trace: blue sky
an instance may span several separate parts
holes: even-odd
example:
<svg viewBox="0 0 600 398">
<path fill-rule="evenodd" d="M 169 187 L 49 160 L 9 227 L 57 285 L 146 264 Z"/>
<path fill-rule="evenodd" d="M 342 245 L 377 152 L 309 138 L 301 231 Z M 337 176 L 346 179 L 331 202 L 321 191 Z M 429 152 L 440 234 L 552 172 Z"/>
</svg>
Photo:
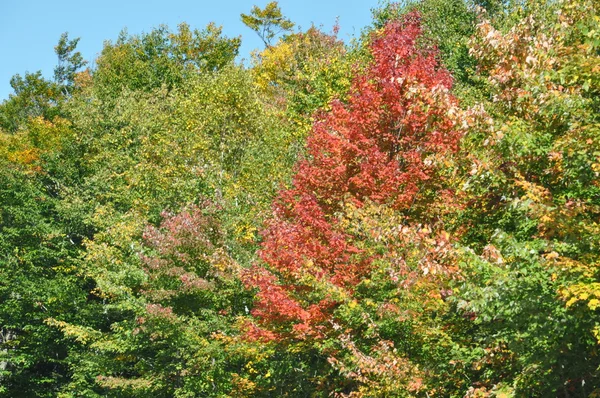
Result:
<svg viewBox="0 0 600 398">
<path fill-rule="evenodd" d="M 12 91 L 9 81 L 14 74 L 41 70 L 45 77 L 51 78 L 57 61 L 53 48 L 63 32 L 68 31 L 70 38 L 81 37 L 78 48 L 86 60 L 92 62 L 100 52 L 105 40 L 115 40 L 122 29 L 126 27 L 130 34 L 146 32 L 161 24 L 166 24 L 173 29 L 181 22 L 186 22 L 199 30 L 212 21 L 222 26 L 226 36 L 242 36 L 241 57 L 248 58 L 252 50 L 261 46 L 260 39 L 240 21 L 239 13 L 248 13 L 254 4 L 263 7 L 269 0 L 170 0 L 166 1 L 150 0 L 100 0 L 92 1 L 78 0 L 0 0 L 0 42 L 3 59 L 0 63 L 0 100 L 6 99 Z M 302 28 L 308 28 L 313 23 L 329 32 L 338 16 L 341 28 L 339 37 L 346 40 L 355 35 L 370 22 L 371 9 L 378 5 L 378 0 L 280 0 L 279 4 L 284 14 Z"/>
</svg>

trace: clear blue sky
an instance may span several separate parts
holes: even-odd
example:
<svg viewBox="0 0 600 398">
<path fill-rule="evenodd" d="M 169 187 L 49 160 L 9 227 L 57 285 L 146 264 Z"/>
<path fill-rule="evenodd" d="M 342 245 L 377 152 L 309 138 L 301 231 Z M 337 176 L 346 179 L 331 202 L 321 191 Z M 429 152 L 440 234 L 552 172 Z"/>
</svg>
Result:
<svg viewBox="0 0 600 398">
<path fill-rule="evenodd" d="M 194 28 L 201 29 L 211 21 L 223 26 L 224 33 L 228 36 L 243 36 L 240 56 L 247 59 L 252 50 L 262 46 L 259 38 L 240 22 L 240 13 L 247 13 L 254 4 L 263 7 L 269 0 L 170 0 L 166 1 L 152 0 L 98 0 L 92 1 L 78 0 L 0 0 L 0 38 L 2 58 L 0 65 L 0 101 L 7 98 L 12 91 L 8 80 L 15 74 L 41 70 L 45 77 L 52 78 L 57 59 L 53 49 L 62 32 L 69 32 L 69 38 L 81 37 L 78 49 L 90 63 L 98 56 L 105 40 L 115 40 L 122 29 L 126 27 L 130 34 L 146 32 L 161 24 L 166 24 L 173 29 L 181 22 L 186 22 Z M 304 29 L 313 23 L 329 32 L 338 16 L 341 28 L 339 37 L 345 40 L 356 34 L 370 22 L 371 9 L 378 5 L 378 0 L 280 0 L 279 4 L 284 14 Z"/>
</svg>

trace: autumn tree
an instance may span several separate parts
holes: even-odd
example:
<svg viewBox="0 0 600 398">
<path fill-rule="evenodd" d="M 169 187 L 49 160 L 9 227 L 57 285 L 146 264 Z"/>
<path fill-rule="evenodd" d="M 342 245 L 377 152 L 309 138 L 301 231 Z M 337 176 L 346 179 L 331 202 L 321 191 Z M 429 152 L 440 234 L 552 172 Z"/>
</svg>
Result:
<svg viewBox="0 0 600 398">
<path fill-rule="evenodd" d="M 281 192 L 274 205 L 274 212 L 265 232 L 260 256 L 264 264 L 250 269 L 245 276 L 247 285 L 258 289 L 256 306 L 253 311 L 258 323 L 248 326 L 248 338 L 285 342 L 304 342 L 329 362 L 341 378 L 330 388 L 339 392 L 372 390 L 383 396 L 400 388 L 416 391 L 423 387 L 421 374 L 414 363 L 405 358 L 406 351 L 395 348 L 402 341 L 399 335 L 380 338 L 379 329 L 387 306 L 395 306 L 405 286 L 424 286 L 429 278 L 447 276 L 453 273 L 452 262 L 443 260 L 447 241 L 441 220 L 455 199 L 442 169 L 451 165 L 451 154 L 457 150 L 462 131 L 463 114 L 449 91 L 453 82 L 448 72 L 438 64 L 437 51 L 418 42 L 422 31 L 419 14 L 413 13 L 387 25 L 373 37 L 370 47 L 374 60 L 365 73 L 354 80 L 347 105 L 338 102 L 333 104 L 331 112 L 322 115 L 315 123 L 308 139 L 308 157 L 298 164 L 292 187 Z M 365 233 L 384 220 L 366 221 L 365 231 L 345 227 L 355 212 L 367 211 L 371 206 L 382 207 L 391 212 L 403 226 L 402 233 L 414 238 L 405 241 L 398 233 L 375 227 L 375 239 L 390 239 L 389 252 L 409 252 L 409 241 L 417 245 L 422 261 L 386 259 L 385 252 L 364 246 Z M 386 285 L 389 292 L 382 296 L 371 297 L 362 293 L 372 281 Z M 388 269 L 395 279 L 387 280 L 376 276 Z M 429 295 L 440 297 L 439 285 Z M 432 200 L 436 194 L 442 201 Z"/>
<path fill-rule="evenodd" d="M 312 124 L 315 111 L 326 110 L 334 99 L 345 99 L 352 79 L 353 72 L 358 69 L 357 57 L 348 52 L 346 45 L 337 36 L 337 27 L 332 33 L 327 33 L 314 26 L 303 32 L 290 34 L 279 40 L 276 44 L 253 56 L 253 72 L 256 84 L 262 92 L 272 98 L 271 102 L 277 108 L 283 110 L 282 114 L 285 122 L 291 122 L 298 141 L 303 145 L 306 135 Z"/>
<path fill-rule="evenodd" d="M 143 397 L 149 394 L 168 396 L 204 394 L 212 396 L 223 396 L 234 388 L 233 375 L 245 374 L 245 353 L 237 351 L 234 346 L 226 346 L 236 331 L 236 317 L 246 315 L 245 310 L 252 300 L 239 279 L 240 266 L 227 252 L 219 219 L 220 209 L 208 201 L 203 201 L 198 205 L 189 205 L 176 214 L 163 213 L 163 219 L 158 227 L 147 225 L 141 242 L 135 245 L 141 273 L 136 290 L 140 293 L 125 300 L 115 301 L 106 307 L 111 313 L 125 310 L 133 312 L 135 316 L 116 320 L 109 330 L 100 330 L 56 320 L 48 322 L 61 331 L 77 345 L 85 348 L 71 359 L 74 376 L 64 391 L 78 392 L 87 390 L 90 396 L 115 395 L 123 394 L 133 397 Z M 104 289 L 99 294 L 108 300 L 126 286 L 114 284 L 112 288 L 105 281 L 98 287 Z"/>
<path fill-rule="evenodd" d="M 511 8 L 500 18 L 494 13 L 481 13 L 470 51 L 477 61 L 479 75 L 492 99 L 485 104 L 493 120 L 489 128 L 471 132 L 462 143 L 469 163 L 462 185 L 468 203 L 458 221 L 467 229 L 462 242 L 470 248 L 463 261 L 465 281 L 457 286 L 455 298 L 459 309 L 472 316 L 476 326 L 473 344 L 483 351 L 473 367 L 480 368 L 478 393 L 488 397 L 502 389 L 518 396 L 586 395 L 598 387 L 597 324 L 597 272 L 598 191 L 597 176 L 598 133 L 597 100 L 598 80 L 591 67 L 598 57 L 598 10 L 595 2 L 581 2 L 576 5 L 563 2 L 528 1 L 524 7 Z"/>
</svg>

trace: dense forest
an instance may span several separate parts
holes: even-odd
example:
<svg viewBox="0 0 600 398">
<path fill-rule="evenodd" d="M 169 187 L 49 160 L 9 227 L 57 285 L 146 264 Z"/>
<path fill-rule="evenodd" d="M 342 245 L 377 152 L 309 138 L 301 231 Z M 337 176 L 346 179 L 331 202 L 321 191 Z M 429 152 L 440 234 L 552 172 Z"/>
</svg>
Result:
<svg viewBox="0 0 600 398">
<path fill-rule="evenodd" d="M 371 24 L 349 43 L 317 26 L 299 30 L 276 2 L 250 9 L 240 19 L 265 42 L 245 64 L 237 59 L 241 38 L 225 36 L 216 24 L 197 29 L 183 23 L 174 30 L 163 25 L 140 35 L 121 34 L 115 42 L 107 41 L 97 60 L 85 60 L 77 50 L 78 39 L 62 34 L 55 49 L 58 59 L 53 80 L 37 72 L 12 77 L 13 94 L 0 105 L 0 397 L 600 397 L 600 17 L 598 0 L 426 0 L 382 4 L 372 11 Z"/>
</svg>

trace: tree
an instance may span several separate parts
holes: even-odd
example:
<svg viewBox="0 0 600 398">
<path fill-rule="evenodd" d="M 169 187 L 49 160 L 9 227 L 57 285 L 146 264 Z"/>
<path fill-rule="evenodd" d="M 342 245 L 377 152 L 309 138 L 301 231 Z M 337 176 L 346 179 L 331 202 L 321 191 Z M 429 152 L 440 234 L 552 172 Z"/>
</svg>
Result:
<svg viewBox="0 0 600 398">
<path fill-rule="evenodd" d="M 29 175 L 4 159 L 0 159 L 0 263 L 0 397 L 24 397 L 31 396 L 54 397 L 68 378 L 68 366 L 69 342 L 63 338 L 62 334 L 48 326 L 45 321 L 49 316 L 77 323 L 86 318 L 96 307 L 87 303 L 86 280 L 77 276 L 74 260 L 79 250 L 69 239 L 62 226 L 56 219 L 56 202 L 47 192 L 35 174 Z"/>
<path fill-rule="evenodd" d="M 475 32 L 476 18 L 476 8 L 474 2 L 469 0 L 426 0 L 416 1 L 411 0 L 399 3 L 389 2 L 374 10 L 373 15 L 372 29 L 379 29 L 389 21 L 399 18 L 403 15 L 412 11 L 417 11 L 421 13 L 423 22 L 423 39 L 436 46 L 439 50 L 442 62 L 451 73 L 454 79 L 453 91 L 460 99 L 463 104 L 473 105 L 485 98 L 486 93 L 482 91 L 481 84 L 476 77 L 475 69 L 476 65 L 475 59 L 469 54 L 469 40 Z M 493 1 L 493 5 L 499 2 Z"/>
<path fill-rule="evenodd" d="M 123 30 L 115 43 L 106 43 L 97 62 L 97 69 L 93 75 L 96 93 L 106 99 L 116 99 L 123 89 L 151 91 L 165 86 L 169 90 L 180 87 L 186 78 L 199 72 L 207 72 L 216 71 L 233 62 L 238 52 L 241 38 L 228 38 L 222 35 L 222 28 L 211 23 L 202 31 L 190 29 L 189 25 L 181 23 L 176 32 L 171 32 L 167 26 L 161 26 L 145 34 L 130 36 Z"/>
<path fill-rule="evenodd" d="M 457 149 L 462 130 L 463 115 L 449 91 L 452 81 L 448 71 L 438 65 L 436 50 L 419 45 L 418 41 L 422 32 L 419 15 L 413 12 L 400 20 L 389 23 L 373 37 L 370 47 L 374 60 L 364 74 L 354 80 L 347 105 L 337 102 L 315 122 L 308 139 L 308 157 L 298 164 L 291 189 L 281 191 L 274 205 L 274 212 L 265 232 L 260 255 L 265 266 L 255 266 L 245 274 L 247 286 L 257 288 L 257 299 L 253 313 L 258 325 L 249 325 L 249 338 L 302 345 L 332 365 L 326 382 L 333 391 L 377 394 L 383 396 L 422 389 L 422 375 L 400 347 L 402 343 L 399 335 L 381 338 L 380 327 L 385 318 L 384 311 L 378 312 L 398 299 L 402 286 L 434 287 L 428 294 L 439 297 L 440 287 L 428 280 L 452 273 L 451 263 L 440 260 L 445 256 L 443 224 L 439 222 L 455 199 L 441 170 Z M 385 251 L 365 244 L 371 226 L 383 224 L 384 216 L 376 221 L 365 221 L 365 230 L 343 221 L 355 218 L 355 212 L 369 211 L 370 203 L 387 209 L 405 225 L 407 235 L 414 238 L 405 240 L 395 230 L 378 233 L 390 238 L 390 253 L 421 253 L 414 258 L 398 264 L 386 258 Z M 396 279 L 391 282 L 378 273 L 390 268 Z M 382 296 L 363 294 L 367 290 L 390 290 Z M 432 201 L 433 193 L 441 195 L 445 203 Z M 409 247 L 414 243 L 418 246 L 411 251 Z"/>
<path fill-rule="evenodd" d="M 467 204 L 459 221 L 469 229 L 461 241 L 470 248 L 464 259 L 465 282 L 456 286 L 457 306 L 472 316 L 475 324 L 474 340 L 484 351 L 476 366 L 481 368 L 480 394 L 493 394 L 491 390 L 503 388 L 518 396 L 587 395 L 598 386 L 597 324 L 597 301 L 598 219 L 597 155 L 599 150 L 597 101 L 598 79 L 590 70 L 598 58 L 598 10 L 595 2 L 581 2 L 576 5 L 560 2 L 530 1 L 509 11 L 498 21 L 482 12 L 470 50 L 478 64 L 479 75 L 489 91 L 491 101 L 485 104 L 494 120 L 489 128 L 469 133 L 463 143 L 471 164 L 462 184 Z"/>
<path fill-rule="evenodd" d="M 319 110 L 325 110 L 334 99 L 344 99 L 350 86 L 354 64 L 357 60 L 349 55 L 343 42 L 338 39 L 335 32 L 328 34 L 315 27 L 312 27 L 306 31 L 287 35 L 275 45 L 269 47 L 253 58 L 254 63 L 252 71 L 257 85 L 264 93 L 273 98 L 272 102 L 284 109 L 286 119 L 292 121 L 297 135 L 303 142 L 312 122 L 313 114 Z"/>
<path fill-rule="evenodd" d="M 241 267 L 227 254 L 219 219 L 219 209 L 206 200 L 199 205 L 190 205 L 177 214 L 162 213 L 163 219 L 158 228 L 148 224 L 145 228 L 142 245 L 136 244 L 138 261 L 144 274 L 140 284 L 133 288 L 139 293 L 125 301 L 106 306 L 112 313 L 125 308 L 136 315 L 116 321 L 109 330 L 99 330 L 62 322 L 51 323 L 86 349 L 72 358 L 73 379 L 65 391 L 78 392 L 88 390 L 89 396 L 120 395 L 145 397 L 149 394 L 161 397 L 194 395 L 227 396 L 233 388 L 234 375 L 244 374 L 244 354 L 225 344 L 236 334 L 236 317 L 245 315 L 245 307 L 250 304 L 249 292 L 245 291 L 238 276 Z M 124 287 L 114 284 L 112 289 L 106 283 L 101 294 L 108 298 Z"/>
<path fill-rule="evenodd" d="M 14 91 L 0 106 L 0 128 L 12 133 L 25 128 L 29 120 L 40 116 L 51 122 L 55 116 L 63 116 L 61 105 L 65 99 L 73 90 L 77 71 L 86 64 L 79 52 L 74 52 L 79 38 L 68 41 L 68 33 L 63 33 L 54 49 L 58 57 L 58 64 L 55 69 L 54 82 L 44 79 L 40 71 L 33 73 L 25 73 L 24 77 L 17 74 L 12 77 L 10 83 Z"/>
<path fill-rule="evenodd" d="M 56 84 L 43 78 L 41 72 L 39 71 L 35 73 L 27 73 L 23 77 L 18 74 L 12 77 L 10 83 L 14 91 L 0 106 L 0 127 L 12 133 L 24 128 L 30 119 L 41 116 L 49 120 L 60 113 L 58 106 L 62 95 L 60 87 Z"/>
<path fill-rule="evenodd" d="M 70 323 L 58 317 L 48 322 L 53 331 L 60 330 L 75 349 L 68 361 L 75 374 L 62 386 L 65 394 L 84 391 L 91 396 L 106 394 L 163 394 L 168 397 L 175 391 L 204 391 L 208 394 L 226 394 L 235 379 L 241 385 L 255 376 L 245 371 L 244 360 L 262 355 L 249 343 L 234 341 L 235 317 L 252 302 L 249 298 L 229 316 L 219 314 L 224 289 L 241 285 L 236 279 L 204 290 L 166 289 L 181 282 L 177 273 L 182 264 L 176 254 L 196 250 L 192 266 L 200 279 L 206 277 L 201 268 L 207 265 L 196 247 L 212 229 L 224 231 L 205 251 L 212 255 L 216 245 L 226 261 L 252 256 L 254 233 L 280 181 L 288 171 L 283 166 L 288 149 L 283 143 L 285 134 L 257 91 L 249 70 L 228 64 L 219 70 L 184 74 L 181 87 L 114 91 L 118 96 L 107 101 L 100 100 L 94 83 L 69 99 L 68 108 L 74 134 L 58 155 L 45 157 L 43 165 L 48 180 L 58 187 L 59 216 L 85 250 L 77 264 L 79 272 L 94 283 L 91 299 L 101 300 L 106 313 L 98 319 Z M 196 209 L 165 217 L 159 246 L 141 244 L 146 223 L 160 223 L 162 210 L 176 211 L 185 203 L 193 202 L 199 195 L 210 196 L 222 208 L 217 221 Z M 170 264 L 169 268 L 153 269 L 139 257 L 140 250 Z M 169 239 L 190 239 L 181 247 L 167 249 Z M 161 291 L 169 290 L 178 298 L 159 298 Z M 210 355 L 227 369 L 213 368 Z M 214 298 L 216 307 L 203 303 L 210 296 Z M 204 225 L 190 232 L 190 222 Z M 173 366 L 159 366 L 163 361 L 171 361 Z M 214 387 L 210 377 L 220 382 L 219 387 Z M 72 180 L 70 169 L 79 170 Z M 181 371 L 184 366 L 198 371 Z M 138 317 L 146 321 L 141 329 Z M 188 308 L 180 307 L 190 299 Z M 169 383 L 174 377 L 179 384 Z M 156 341 L 158 334 L 165 340 Z"/>
<path fill-rule="evenodd" d="M 54 73 L 55 82 L 62 87 L 63 92 L 65 95 L 71 93 L 75 82 L 76 72 L 88 63 L 83 58 L 80 52 L 74 52 L 80 39 L 78 38 L 71 40 L 68 39 L 68 33 L 66 32 L 61 35 L 58 45 L 54 48 L 58 58 L 58 64 L 55 68 Z"/>
<path fill-rule="evenodd" d="M 295 24 L 288 19 L 284 17 L 278 4 L 277 1 L 271 1 L 266 5 L 264 9 L 260 9 L 258 6 L 254 6 L 249 14 L 241 14 L 241 19 L 244 24 L 257 33 L 267 48 L 271 47 L 272 41 L 276 36 L 282 33 L 291 31 Z"/>
</svg>

